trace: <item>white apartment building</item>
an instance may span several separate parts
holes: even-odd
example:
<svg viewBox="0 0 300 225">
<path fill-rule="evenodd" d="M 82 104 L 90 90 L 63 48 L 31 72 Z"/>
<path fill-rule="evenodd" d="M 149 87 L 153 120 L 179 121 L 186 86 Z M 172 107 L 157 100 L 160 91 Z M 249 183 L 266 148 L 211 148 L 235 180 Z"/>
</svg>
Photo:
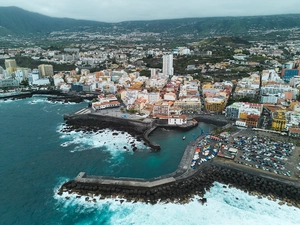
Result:
<svg viewBox="0 0 300 225">
<path fill-rule="evenodd" d="M 261 94 L 266 94 L 275 95 L 284 94 L 286 92 L 292 91 L 292 99 L 296 99 L 299 93 L 299 90 L 297 88 L 293 88 L 288 85 L 278 84 L 280 85 L 275 84 L 277 85 L 271 85 L 263 86 L 261 89 Z"/>
<path fill-rule="evenodd" d="M 169 101 L 175 101 L 176 99 L 176 94 L 172 92 L 167 92 L 169 93 L 164 94 L 164 100 Z"/>
<path fill-rule="evenodd" d="M 20 84 L 24 79 L 24 75 L 22 70 L 18 70 L 14 72 L 15 74 L 15 78 L 18 82 Z"/>
<path fill-rule="evenodd" d="M 173 54 L 166 54 L 164 55 L 163 56 L 163 75 L 172 76 L 174 75 L 173 62 Z"/>
<path fill-rule="evenodd" d="M 148 94 L 148 102 L 152 104 L 156 102 L 159 102 L 160 100 L 160 93 L 158 92 L 151 92 L 149 93 Z"/>
<path fill-rule="evenodd" d="M 300 85 L 300 76 L 296 76 L 292 78 L 291 78 L 289 82 L 290 85 L 295 88 L 296 87 Z"/>
</svg>

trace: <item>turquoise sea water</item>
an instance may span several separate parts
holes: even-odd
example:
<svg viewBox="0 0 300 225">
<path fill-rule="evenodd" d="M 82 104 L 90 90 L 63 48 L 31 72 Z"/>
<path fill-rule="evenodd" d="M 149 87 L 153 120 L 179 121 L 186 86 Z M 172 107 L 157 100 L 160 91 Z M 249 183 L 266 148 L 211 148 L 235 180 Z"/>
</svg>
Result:
<svg viewBox="0 0 300 225">
<path fill-rule="evenodd" d="M 236 189 L 227 189 L 225 193 L 223 185 L 216 183 L 214 188 L 206 194 L 208 201 L 207 205 L 202 206 L 196 200 L 187 205 L 167 204 L 160 204 L 154 205 L 125 203 L 121 204 L 114 200 L 106 200 L 95 203 L 89 203 L 72 195 L 70 200 L 65 200 L 64 196 L 58 196 L 56 192 L 60 185 L 67 180 L 72 179 L 81 171 L 96 175 L 149 178 L 172 172 L 176 169 L 187 143 L 200 133 L 200 129 L 196 128 L 184 133 L 177 131 L 157 130 L 149 137 L 162 145 L 161 152 L 152 152 L 141 142 L 136 142 L 139 151 L 132 152 L 130 142 L 135 141 L 133 137 L 125 133 L 114 136 L 111 131 L 105 129 L 101 132 L 88 134 L 72 132 L 68 133 L 61 133 L 60 129 L 64 126 L 63 114 L 72 112 L 86 106 L 88 103 L 74 104 L 55 104 L 47 101 L 42 97 L 34 97 L 29 99 L 13 101 L 0 101 L 0 182 L 0 224 L 30 225 L 35 224 L 221 224 L 241 224 L 296 224 L 300 224 L 300 213 L 298 209 L 286 206 L 280 206 L 276 203 L 264 199 L 260 200 Z M 199 124 L 206 132 L 214 128 L 208 124 Z M 187 137 L 185 141 L 181 140 L 183 135 Z"/>
</svg>

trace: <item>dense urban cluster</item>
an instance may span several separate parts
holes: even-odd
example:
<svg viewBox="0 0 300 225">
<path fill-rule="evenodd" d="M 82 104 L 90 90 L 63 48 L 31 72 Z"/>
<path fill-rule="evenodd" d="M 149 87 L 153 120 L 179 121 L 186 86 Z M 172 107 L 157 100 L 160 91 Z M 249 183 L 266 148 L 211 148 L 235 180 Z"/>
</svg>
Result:
<svg viewBox="0 0 300 225">
<path fill-rule="evenodd" d="M 0 67 L 0 86 L 3 96 L 8 92 L 35 89 L 54 89 L 69 93 L 98 93 L 98 98 L 93 100 L 94 111 L 112 107 L 124 106 L 123 110 L 129 112 L 160 119 L 169 124 L 181 125 L 187 123 L 187 114 L 197 114 L 223 115 L 237 126 L 246 127 L 268 129 L 278 133 L 295 137 L 300 137 L 300 113 L 299 92 L 300 82 L 299 57 L 300 41 L 291 41 L 269 44 L 265 42 L 253 42 L 250 47 L 221 46 L 232 53 L 231 58 L 224 58 L 212 64 L 214 57 L 220 58 L 215 45 L 210 46 L 190 43 L 183 47 L 167 48 L 135 43 L 150 37 L 157 39 L 161 38 L 159 34 L 151 33 L 130 33 L 126 35 L 113 36 L 97 35 L 97 37 L 87 34 L 80 37 L 86 39 L 84 43 L 75 43 L 70 45 L 62 50 L 46 49 L 39 47 L 26 47 L 10 49 L 0 49 L 0 56 L 5 62 L 5 68 Z M 24 68 L 17 65 L 16 56 L 28 57 L 41 63 L 37 68 Z M 186 66 L 184 74 L 179 74 L 173 67 L 184 58 L 192 58 L 194 63 Z M 248 74 L 238 79 L 219 79 L 217 75 L 243 72 L 243 68 L 248 68 Z M 53 64 L 73 64 L 76 69 L 69 71 L 54 71 Z M 161 60 L 161 68 L 150 68 L 145 62 L 147 58 Z M 132 44 L 125 44 L 113 47 L 114 42 L 123 41 L 127 42 L 132 39 Z M 48 37 L 63 39 L 63 34 L 53 33 Z M 93 72 L 101 63 L 105 67 L 99 71 Z M 104 42 L 101 45 L 94 43 L 95 38 Z M 203 58 L 207 59 L 207 63 L 203 63 Z"/>
</svg>

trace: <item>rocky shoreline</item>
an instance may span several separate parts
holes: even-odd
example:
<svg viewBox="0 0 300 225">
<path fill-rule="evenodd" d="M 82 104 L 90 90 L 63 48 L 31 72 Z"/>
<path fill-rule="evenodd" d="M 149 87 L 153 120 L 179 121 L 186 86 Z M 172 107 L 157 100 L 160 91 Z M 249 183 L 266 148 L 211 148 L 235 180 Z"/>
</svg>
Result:
<svg viewBox="0 0 300 225">
<path fill-rule="evenodd" d="M 32 97 L 33 94 L 29 92 L 30 93 L 26 93 L 14 94 L 4 96 L 0 96 L 0 99 L 6 100 L 10 99 L 14 100 L 17 99 L 21 99 L 28 98 Z"/>
<path fill-rule="evenodd" d="M 47 95 L 50 97 L 46 98 L 50 101 L 55 102 L 60 102 L 67 103 L 71 102 L 74 103 L 78 103 L 82 102 L 86 99 L 91 100 L 97 97 L 97 94 L 81 95 L 80 95 L 76 93 L 64 93 L 58 90 L 37 90 L 33 91 L 27 92 L 22 93 L 0 96 L 0 99 L 5 99 L 3 100 L 12 99 L 12 100 L 19 99 L 29 98 L 35 95 Z"/>
<path fill-rule="evenodd" d="M 56 96 L 52 97 L 48 97 L 47 100 L 54 102 L 58 102 L 69 103 L 69 102 L 76 103 L 80 103 L 84 101 L 84 98 L 80 96 Z"/>
<path fill-rule="evenodd" d="M 176 180 L 167 184 L 159 185 L 151 188 L 111 184 L 89 183 L 82 183 L 72 180 L 64 183 L 58 191 L 58 195 L 64 195 L 62 193 L 75 194 L 77 198 L 85 198 L 86 201 L 96 201 L 108 198 L 114 198 L 118 197 L 123 198 L 130 202 L 143 202 L 153 204 L 160 202 L 167 203 L 167 202 L 183 204 L 189 203 L 196 194 L 202 198 L 198 200 L 203 204 L 207 201 L 203 197 L 205 192 L 210 190 L 214 182 L 218 182 L 224 184 L 249 192 L 252 196 L 257 194 L 258 198 L 267 197 L 271 200 L 281 199 L 280 200 L 279 204 L 286 204 L 290 206 L 300 207 L 300 188 L 284 183 L 233 169 L 230 169 L 219 165 L 215 165 L 212 163 L 205 166 L 192 176 L 184 179 Z"/>
<path fill-rule="evenodd" d="M 193 124 L 186 126 L 176 126 L 160 125 L 156 125 L 155 121 L 147 122 L 125 118 L 113 117 L 114 116 L 95 114 L 87 114 L 83 115 L 63 115 L 66 122 L 67 127 L 60 131 L 65 132 L 75 131 L 77 132 L 82 131 L 87 133 L 94 132 L 107 128 L 111 130 L 115 130 L 121 132 L 125 132 L 129 134 L 134 137 L 138 141 L 144 140 L 145 144 L 152 148 L 152 150 L 157 151 L 161 149 L 159 144 L 153 142 L 148 139 L 149 134 L 154 131 L 158 127 L 165 127 L 169 129 L 174 129 L 187 130 L 193 128 L 197 124 Z"/>
<path fill-rule="evenodd" d="M 67 127 L 60 131 L 65 132 L 75 131 L 77 132 L 81 131 L 87 133 L 97 132 L 100 130 L 108 128 L 122 133 L 126 132 L 132 136 L 138 141 L 143 140 L 146 145 L 152 148 L 152 150 L 156 151 L 160 150 L 160 145 L 152 142 L 148 139 L 148 130 L 152 128 L 150 123 L 145 123 L 141 121 L 133 121 L 128 119 L 116 118 L 108 116 L 94 115 L 82 115 L 78 116 L 73 116 L 65 118 Z M 134 151 L 137 149 L 134 143 L 131 143 Z"/>
</svg>

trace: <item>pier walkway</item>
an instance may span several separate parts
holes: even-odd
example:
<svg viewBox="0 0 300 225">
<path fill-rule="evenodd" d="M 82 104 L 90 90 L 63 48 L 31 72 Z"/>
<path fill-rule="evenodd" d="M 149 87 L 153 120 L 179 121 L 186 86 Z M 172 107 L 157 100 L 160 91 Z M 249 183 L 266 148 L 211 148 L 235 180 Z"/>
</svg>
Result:
<svg viewBox="0 0 300 225">
<path fill-rule="evenodd" d="M 84 109 L 81 109 L 78 111 L 73 114 L 75 115 L 80 115 L 87 114 L 91 113 L 91 109 L 87 108 L 82 108 Z"/>
</svg>

